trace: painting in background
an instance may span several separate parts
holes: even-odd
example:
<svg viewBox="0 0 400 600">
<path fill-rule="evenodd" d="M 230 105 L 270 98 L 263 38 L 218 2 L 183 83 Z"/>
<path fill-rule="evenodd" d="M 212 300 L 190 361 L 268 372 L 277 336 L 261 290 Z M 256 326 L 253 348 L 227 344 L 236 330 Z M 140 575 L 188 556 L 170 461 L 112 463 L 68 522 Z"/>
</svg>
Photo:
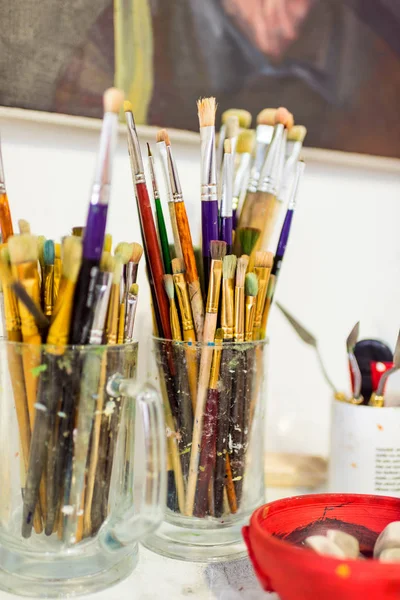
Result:
<svg viewBox="0 0 400 600">
<path fill-rule="evenodd" d="M 308 129 L 307 144 L 311 146 L 395 157 L 400 157 L 400 0 L 114 0 L 19 0 L 5 0 L 2 4 L 2 34 L 0 38 L 0 105 L 94 117 L 100 117 L 102 91 L 114 83 L 123 87 L 133 104 L 138 122 L 194 130 L 198 128 L 195 103 L 198 96 L 216 95 L 220 113 L 229 107 L 246 108 L 255 115 L 264 107 L 287 106 Z"/>
</svg>

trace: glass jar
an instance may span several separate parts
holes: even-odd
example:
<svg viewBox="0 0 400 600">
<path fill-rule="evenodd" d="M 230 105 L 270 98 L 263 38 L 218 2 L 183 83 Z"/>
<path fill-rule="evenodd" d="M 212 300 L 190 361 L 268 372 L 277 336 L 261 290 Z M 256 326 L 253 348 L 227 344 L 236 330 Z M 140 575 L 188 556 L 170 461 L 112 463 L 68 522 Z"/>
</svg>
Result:
<svg viewBox="0 0 400 600">
<path fill-rule="evenodd" d="M 155 389 L 149 386 L 139 388 L 135 380 L 138 347 L 136 343 L 115 346 L 55 347 L 0 341 L 0 475 L 2 486 L 0 497 L 0 588 L 20 595 L 61 597 L 97 591 L 120 580 L 130 573 L 137 561 L 137 541 L 156 528 L 162 518 L 165 480 L 163 425 L 162 407 Z M 137 405 L 141 416 L 145 448 L 140 457 L 145 470 L 135 471 L 135 410 Z"/>
<path fill-rule="evenodd" d="M 153 379 L 158 385 L 164 403 L 168 466 L 167 506 L 164 520 L 158 531 L 146 538 L 145 546 L 164 555 L 180 559 L 206 562 L 226 560 L 246 555 L 245 547 L 242 541 L 241 528 L 247 521 L 254 509 L 264 502 L 264 446 L 265 372 L 267 341 L 204 344 L 172 341 L 154 338 L 152 357 Z"/>
</svg>

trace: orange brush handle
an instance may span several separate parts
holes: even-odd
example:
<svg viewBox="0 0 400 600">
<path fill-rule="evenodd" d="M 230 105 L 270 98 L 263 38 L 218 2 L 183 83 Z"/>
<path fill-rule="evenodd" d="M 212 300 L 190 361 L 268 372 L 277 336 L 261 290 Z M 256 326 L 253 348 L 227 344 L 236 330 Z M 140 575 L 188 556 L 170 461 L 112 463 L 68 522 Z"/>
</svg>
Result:
<svg viewBox="0 0 400 600">
<path fill-rule="evenodd" d="M 6 192 L 2 192 L 4 193 L 0 193 L 0 223 L 2 238 L 3 243 L 5 243 L 9 237 L 13 235 L 13 229 L 10 210 L 9 206 L 8 199 Z"/>
<path fill-rule="evenodd" d="M 199 279 L 193 246 L 189 223 L 184 202 L 176 202 L 175 207 L 176 217 L 183 257 L 185 264 L 187 281 L 190 283 Z"/>
</svg>

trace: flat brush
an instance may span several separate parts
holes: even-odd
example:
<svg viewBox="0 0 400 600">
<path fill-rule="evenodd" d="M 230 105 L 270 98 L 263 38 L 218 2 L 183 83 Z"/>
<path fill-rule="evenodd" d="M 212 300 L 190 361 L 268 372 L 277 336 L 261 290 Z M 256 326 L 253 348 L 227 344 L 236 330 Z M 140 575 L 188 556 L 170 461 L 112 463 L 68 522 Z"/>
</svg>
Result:
<svg viewBox="0 0 400 600">
<path fill-rule="evenodd" d="M 168 206 L 173 237 L 175 254 L 176 257 L 182 259 L 183 256 L 177 223 L 175 204 L 173 197 L 173 193 L 171 185 L 171 180 L 169 172 L 168 156 L 165 138 L 165 131 L 164 129 L 157 132 L 156 141 L 165 183 L 168 195 Z"/>
<path fill-rule="evenodd" d="M 231 146 L 231 139 L 226 139 L 224 145 L 223 173 L 222 182 L 222 189 L 220 209 L 220 230 L 219 239 L 225 241 L 227 245 L 227 253 L 230 254 L 232 250 L 233 215 L 233 184 L 234 158 Z"/>
<path fill-rule="evenodd" d="M 185 512 L 186 515 L 191 516 L 193 512 L 200 454 L 200 448 L 203 425 L 203 419 L 207 396 L 207 392 L 212 359 L 212 346 L 208 347 L 209 344 L 213 344 L 216 330 L 222 274 L 222 266 L 224 257 L 226 253 L 226 243 L 222 241 L 218 241 L 212 240 L 210 246 L 212 259 L 210 277 L 206 307 L 206 314 L 204 327 L 203 340 L 204 345 L 202 349 L 200 363 L 199 378 L 191 454 L 190 459 L 190 467 Z"/>
<path fill-rule="evenodd" d="M 75 293 L 72 324 L 70 338 L 70 344 L 86 344 L 89 338 L 93 317 L 93 292 L 99 268 L 104 243 L 110 191 L 112 172 L 112 165 L 115 151 L 119 112 L 123 101 L 123 93 L 115 88 L 111 88 L 105 92 L 103 99 L 104 105 L 104 114 L 97 161 L 83 243 L 82 263 Z"/>
<path fill-rule="evenodd" d="M 0 141 L 0 224 L 2 240 L 3 244 L 7 242 L 8 238 L 14 234 L 10 210 L 6 188 L 5 181 L 4 169 L 2 157 L 1 146 L 1 139 Z"/>
<path fill-rule="evenodd" d="M 235 315 L 234 338 L 234 342 L 244 342 L 245 326 L 245 277 L 249 262 L 249 256 L 243 255 L 237 260 L 237 265 L 235 287 Z"/>
<path fill-rule="evenodd" d="M 254 270 L 258 280 L 259 291 L 257 295 L 257 302 L 253 330 L 253 340 L 260 340 L 262 317 L 265 305 L 269 280 L 269 279 L 273 265 L 274 257 L 272 253 L 267 251 L 260 251 L 255 253 L 255 266 Z"/>
<path fill-rule="evenodd" d="M 219 328 L 216 332 L 212 363 L 206 402 L 199 465 L 199 473 L 197 484 L 194 514 L 198 517 L 204 517 L 208 514 L 212 514 L 208 507 L 208 492 L 211 481 L 216 458 L 217 424 L 217 415 L 219 400 L 219 379 L 222 349 L 223 330 Z"/>
<path fill-rule="evenodd" d="M 163 130 L 163 138 L 166 144 L 168 164 L 168 169 L 172 193 L 175 209 L 176 220 L 183 258 L 185 266 L 193 317 L 195 325 L 197 340 L 201 341 L 203 336 L 204 316 L 204 308 L 199 279 L 189 224 L 181 187 L 178 172 L 172 152 L 172 149 L 167 131 Z"/>
<path fill-rule="evenodd" d="M 148 154 L 148 159 L 154 199 L 155 204 L 157 224 L 163 259 L 165 273 L 170 274 L 172 273 L 170 252 L 167 232 L 162 208 L 161 201 L 156 178 L 154 163 L 154 159 L 149 144 L 147 144 Z"/>
<path fill-rule="evenodd" d="M 159 335 L 167 339 L 171 339 L 171 331 L 169 319 L 169 303 L 163 285 L 163 278 L 164 272 L 161 253 L 158 242 L 157 234 L 152 213 L 149 197 L 146 185 L 144 170 L 140 147 L 130 103 L 125 101 L 124 107 L 127 124 L 128 142 L 128 146 L 130 157 L 132 174 L 136 191 L 139 214 L 145 244 L 149 259 L 148 266 L 154 287 L 154 293 L 160 320 L 160 328 Z"/>
<path fill-rule="evenodd" d="M 210 248 L 211 241 L 219 239 L 218 222 L 218 205 L 215 148 L 215 124 L 216 102 L 214 97 L 209 98 L 199 99 L 197 103 L 200 128 L 201 150 L 201 194 L 202 216 L 202 247 L 205 289 L 208 289 L 208 285 L 211 261 Z"/>
</svg>

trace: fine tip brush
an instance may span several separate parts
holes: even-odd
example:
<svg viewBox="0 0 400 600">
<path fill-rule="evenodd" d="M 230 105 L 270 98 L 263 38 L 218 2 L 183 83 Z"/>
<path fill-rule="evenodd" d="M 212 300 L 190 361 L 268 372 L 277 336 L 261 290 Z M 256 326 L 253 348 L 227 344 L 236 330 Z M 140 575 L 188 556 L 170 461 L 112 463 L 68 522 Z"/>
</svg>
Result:
<svg viewBox="0 0 400 600">
<path fill-rule="evenodd" d="M 198 99 L 197 106 L 200 129 L 201 149 L 201 195 L 202 217 L 202 246 L 205 289 L 208 289 L 208 284 L 211 264 L 210 247 L 211 241 L 218 240 L 219 236 L 218 225 L 218 207 L 217 184 L 215 149 L 215 126 L 216 102 L 214 97 Z"/>
</svg>

